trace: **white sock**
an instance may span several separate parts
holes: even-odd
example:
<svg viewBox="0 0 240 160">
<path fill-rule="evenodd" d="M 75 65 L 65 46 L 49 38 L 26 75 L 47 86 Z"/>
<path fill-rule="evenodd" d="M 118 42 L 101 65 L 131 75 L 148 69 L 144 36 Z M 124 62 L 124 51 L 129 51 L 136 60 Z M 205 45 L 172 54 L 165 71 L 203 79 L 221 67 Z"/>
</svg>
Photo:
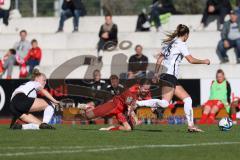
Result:
<svg viewBox="0 0 240 160">
<path fill-rule="evenodd" d="M 50 121 L 54 113 L 54 111 L 53 107 L 49 105 L 49 106 L 46 107 L 44 111 L 43 119 L 43 123 L 47 123 L 47 125 Z"/>
<path fill-rule="evenodd" d="M 23 124 L 22 126 L 22 130 L 39 130 L 39 125 L 38 124 L 30 123 L 28 124 Z"/>
<path fill-rule="evenodd" d="M 192 101 L 191 97 L 188 97 L 183 100 L 184 104 L 184 110 L 187 120 L 188 126 L 193 126 L 194 125 L 193 116 L 193 114 Z"/>
<path fill-rule="evenodd" d="M 160 107 L 165 108 L 169 106 L 169 102 L 168 101 L 163 99 L 164 100 L 156 99 L 152 99 L 148 100 L 138 101 L 135 103 L 139 106 L 144 106 L 154 108 Z"/>
</svg>

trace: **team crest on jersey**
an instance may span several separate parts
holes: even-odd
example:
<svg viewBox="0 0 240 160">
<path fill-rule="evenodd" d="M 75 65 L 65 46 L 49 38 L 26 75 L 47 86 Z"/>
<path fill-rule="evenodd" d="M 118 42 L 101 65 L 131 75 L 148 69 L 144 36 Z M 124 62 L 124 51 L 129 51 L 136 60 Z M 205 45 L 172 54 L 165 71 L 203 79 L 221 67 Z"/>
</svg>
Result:
<svg viewBox="0 0 240 160">
<path fill-rule="evenodd" d="M 133 101 L 133 97 L 127 97 L 125 102 L 127 103 L 125 104 L 129 104 Z"/>
</svg>

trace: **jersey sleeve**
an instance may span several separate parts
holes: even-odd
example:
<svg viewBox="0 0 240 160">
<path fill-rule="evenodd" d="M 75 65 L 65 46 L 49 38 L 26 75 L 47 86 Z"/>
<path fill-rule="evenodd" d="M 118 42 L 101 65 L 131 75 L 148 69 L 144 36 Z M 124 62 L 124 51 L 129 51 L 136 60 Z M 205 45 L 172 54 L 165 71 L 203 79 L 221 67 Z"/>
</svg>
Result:
<svg viewBox="0 0 240 160">
<path fill-rule="evenodd" d="M 188 48 L 186 44 L 187 43 L 183 43 L 179 46 L 180 48 L 180 50 L 181 54 L 185 57 L 189 55 L 190 55 Z"/>
</svg>

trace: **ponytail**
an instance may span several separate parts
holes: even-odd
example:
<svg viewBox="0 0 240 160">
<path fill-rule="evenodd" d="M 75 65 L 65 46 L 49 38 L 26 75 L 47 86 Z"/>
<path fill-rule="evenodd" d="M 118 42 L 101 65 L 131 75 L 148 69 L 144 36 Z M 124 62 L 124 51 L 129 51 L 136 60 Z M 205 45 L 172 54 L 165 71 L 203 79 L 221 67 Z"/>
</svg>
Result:
<svg viewBox="0 0 240 160">
<path fill-rule="evenodd" d="M 189 34 L 189 32 L 190 32 L 188 27 L 186 25 L 180 24 L 179 24 L 176 29 L 173 33 L 168 33 L 166 34 L 167 38 L 163 40 L 163 43 L 166 44 L 170 43 L 173 39 L 177 37 L 181 37 L 187 34 Z"/>
<path fill-rule="evenodd" d="M 31 80 L 35 80 L 35 79 L 40 76 L 44 76 L 46 75 L 42 73 L 38 70 L 40 69 L 34 68 L 36 69 L 33 69 Z"/>
</svg>

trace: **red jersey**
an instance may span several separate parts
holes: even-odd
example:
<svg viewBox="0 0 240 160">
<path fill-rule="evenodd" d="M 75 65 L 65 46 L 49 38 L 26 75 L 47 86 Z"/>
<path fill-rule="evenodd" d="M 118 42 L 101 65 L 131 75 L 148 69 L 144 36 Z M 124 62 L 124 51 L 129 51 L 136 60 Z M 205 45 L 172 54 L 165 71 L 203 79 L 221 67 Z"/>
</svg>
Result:
<svg viewBox="0 0 240 160">
<path fill-rule="evenodd" d="M 93 110 L 94 113 L 96 117 L 112 116 L 116 116 L 117 120 L 122 123 L 126 122 L 127 120 L 125 115 L 124 114 L 125 110 L 126 112 L 128 108 L 128 105 L 135 104 L 136 100 L 145 100 L 152 99 L 151 96 L 150 91 L 145 97 L 141 97 L 138 95 L 139 91 L 139 85 L 134 85 L 119 95 L 114 97 L 113 100 L 101 105 L 100 105 Z"/>
<path fill-rule="evenodd" d="M 124 110 L 129 107 L 127 106 L 129 105 L 136 104 L 134 103 L 138 100 L 145 100 L 152 99 L 151 96 L 150 92 L 148 93 L 147 94 L 145 97 L 141 97 L 138 95 L 139 89 L 140 86 L 137 84 L 133 86 L 128 89 L 121 94 L 117 96 L 116 95 L 113 99 L 113 103 L 117 106 L 116 107 L 121 110 Z"/>
<path fill-rule="evenodd" d="M 25 63 L 26 62 L 30 59 L 34 59 L 39 61 L 40 62 L 42 54 L 42 52 L 40 48 L 38 47 L 36 48 L 31 48 L 28 53 L 26 57 L 24 59 Z"/>
</svg>

